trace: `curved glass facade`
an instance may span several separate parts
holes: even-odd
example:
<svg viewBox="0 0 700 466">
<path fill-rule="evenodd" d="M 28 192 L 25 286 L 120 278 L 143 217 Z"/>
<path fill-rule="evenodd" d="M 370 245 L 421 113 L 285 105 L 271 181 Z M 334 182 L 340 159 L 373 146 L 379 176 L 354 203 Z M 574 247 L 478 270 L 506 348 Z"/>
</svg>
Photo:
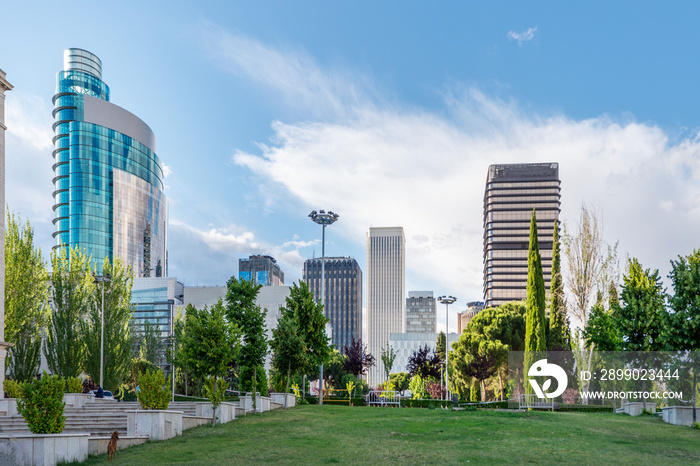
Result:
<svg viewBox="0 0 700 466">
<path fill-rule="evenodd" d="M 100 272 L 104 257 L 121 257 L 132 269 L 136 277 L 167 276 L 167 201 L 163 193 L 163 172 L 161 163 L 155 152 L 155 139 L 149 127 L 139 119 L 120 107 L 109 103 L 109 88 L 101 79 L 101 61 L 91 53 L 80 49 L 67 49 L 64 56 L 65 69 L 57 74 L 56 94 L 54 98 L 54 176 L 55 248 L 63 245 L 78 246 L 84 249 Z"/>
</svg>

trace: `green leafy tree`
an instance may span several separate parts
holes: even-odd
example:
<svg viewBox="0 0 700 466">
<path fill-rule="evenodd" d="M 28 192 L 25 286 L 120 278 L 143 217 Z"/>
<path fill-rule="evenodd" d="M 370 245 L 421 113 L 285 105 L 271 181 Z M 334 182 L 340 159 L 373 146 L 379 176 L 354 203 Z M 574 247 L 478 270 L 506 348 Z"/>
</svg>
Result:
<svg viewBox="0 0 700 466">
<path fill-rule="evenodd" d="M 299 372 L 304 366 L 306 361 L 305 356 L 306 348 L 303 340 L 299 334 L 298 326 L 292 315 L 285 315 L 280 318 L 276 329 L 273 329 L 273 338 L 270 344 L 273 352 L 272 364 L 274 368 L 281 373 L 286 373 L 286 378 L 285 393 L 289 393 L 289 386 L 291 377 Z M 285 408 L 287 408 L 287 398 L 285 395 Z"/>
<path fill-rule="evenodd" d="M 324 381 L 334 388 L 338 388 L 342 389 L 341 382 L 344 375 L 349 372 L 345 369 L 348 357 L 333 348 L 327 361 L 324 365 Z"/>
<path fill-rule="evenodd" d="M 201 378 L 212 375 L 220 377 L 227 374 L 230 362 L 238 355 L 240 332 L 236 324 L 228 321 L 226 317 L 226 312 L 220 299 L 219 302 L 211 307 L 200 310 L 191 305 L 187 305 L 185 329 L 182 339 L 182 344 L 179 350 L 179 357 L 184 360 L 192 372 L 194 377 Z"/>
<path fill-rule="evenodd" d="M 545 292 L 541 258 L 539 251 L 538 235 L 535 211 L 533 209 L 531 220 L 529 249 L 528 256 L 527 296 L 526 301 L 526 325 L 525 352 L 537 352 L 546 351 L 547 347 L 545 336 Z"/>
<path fill-rule="evenodd" d="M 79 248 L 60 247 L 52 252 L 51 257 L 52 267 L 51 282 L 52 306 L 50 319 L 45 340 L 43 346 L 48 366 L 52 373 L 65 377 L 71 377 L 78 376 L 83 370 L 85 365 L 86 343 L 81 330 L 81 323 L 88 318 L 90 309 L 94 304 L 95 285 L 90 270 L 90 258 Z"/>
<path fill-rule="evenodd" d="M 526 326 L 524 370 L 526 374 L 533 362 L 540 358 L 539 353 L 547 350 L 546 332 L 545 328 L 546 324 L 545 313 L 545 293 L 542 264 L 539 250 L 538 235 L 535 210 L 533 209 L 531 220 L 528 259 L 527 294 L 526 301 Z M 484 365 L 490 360 L 486 354 L 480 353 L 474 357 L 482 358 Z M 485 395 L 483 381 L 481 382 L 482 402 Z M 532 388 L 527 385 L 526 392 L 531 392 Z M 488 371 L 480 372 L 481 376 Z M 467 366 L 468 371 L 472 366 Z"/>
<path fill-rule="evenodd" d="M 138 385 L 139 389 L 137 393 L 138 400 L 142 409 L 159 410 L 166 410 L 170 401 L 170 379 L 166 380 L 163 371 L 159 369 L 154 370 L 148 369 L 145 374 L 140 374 L 138 380 Z"/>
<path fill-rule="evenodd" d="M 396 388 L 396 389 L 402 393 L 409 388 L 409 384 L 411 379 L 409 374 L 406 372 L 400 372 L 398 373 L 392 373 L 389 378 L 389 379 L 393 384 Z"/>
<path fill-rule="evenodd" d="M 254 303 L 261 285 L 256 285 L 252 282 L 247 280 L 238 280 L 232 276 L 227 283 L 227 305 L 226 310 L 228 318 L 231 322 L 236 323 L 242 334 L 242 344 L 236 362 L 241 371 L 239 372 L 240 386 L 242 390 L 250 390 L 253 394 L 253 400 L 257 391 L 263 391 L 263 387 L 258 387 L 257 376 L 258 368 L 262 368 L 268 351 L 268 343 L 266 339 L 265 316 L 267 311 Z M 242 368 L 252 369 L 252 377 L 244 377 L 245 372 Z"/>
<path fill-rule="evenodd" d="M 391 370 L 392 370 L 394 362 L 396 358 L 397 354 L 392 346 L 388 345 L 387 348 L 381 348 L 381 358 L 385 374 L 387 380 L 390 379 Z M 438 340 L 439 343 L 439 337 Z"/>
<path fill-rule="evenodd" d="M 215 427 L 216 423 L 216 410 L 223 400 L 228 384 L 224 379 L 211 376 L 207 376 L 204 383 L 203 390 L 203 394 L 209 399 L 212 404 L 212 427 Z"/>
<path fill-rule="evenodd" d="M 611 310 L 606 310 L 601 303 L 598 303 L 592 308 L 587 325 L 583 332 L 584 340 L 585 338 L 587 348 L 595 347 L 599 351 L 618 351 L 622 348 L 623 342 L 620 335 L 617 321 Z"/>
<path fill-rule="evenodd" d="M 87 319 L 81 325 L 81 330 L 86 345 L 85 372 L 104 387 L 116 389 L 129 377 L 132 359 L 132 343 L 130 322 L 133 314 L 133 306 L 131 302 L 131 291 L 133 280 L 133 274 L 130 267 L 125 266 L 123 260 L 117 257 L 113 263 L 106 257 L 103 263 L 103 273 L 105 277 L 110 277 L 110 281 L 106 281 L 99 283 L 93 288 L 92 305 L 89 310 Z M 100 375 L 103 286 L 104 288 L 104 346 L 103 381 L 99 380 Z"/>
<path fill-rule="evenodd" d="M 436 352 L 441 362 L 444 364 L 446 352 L 446 337 L 444 332 L 439 332 L 437 339 Z"/>
<path fill-rule="evenodd" d="M 626 351 L 661 351 L 665 349 L 662 336 L 666 331 L 668 316 L 665 307 L 666 296 L 657 270 L 644 269 L 636 258 L 629 259 L 627 272 L 623 277 L 623 283 L 621 297 L 622 305 L 613 310 L 616 316 L 622 341 L 622 349 Z"/>
<path fill-rule="evenodd" d="M 462 334 L 454 346 L 452 361 L 457 375 L 456 380 L 461 382 L 462 386 L 469 386 L 473 380 L 480 382 L 482 401 L 485 401 L 485 381 L 496 374 L 499 368 L 507 359 L 509 347 L 498 340 L 490 340 L 481 335 L 467 331 Z"/>
<path fill-rule="evenodd" d="M 665 339 L 667 348 L 672 351 L 682 351 L 689 350 L 696 351 L 700 350 L 700 250 L 696 250 L 686 257 L 679 256 L 678 261 L 671 261 L 672 269 L 669 275 L 675 294 L 669 298 L 670 308 L 673 312 L 670 317 Z"/>
<path fill-rule="evenodd" d="M 17 401 L 18 412 L 23 416 L 33 434 L 42 434 L 61 433 L 65 426 L 65 418 L 64 413 L 65 403 L 63 399 L 65 385 L 63 379 L 56 375 L 49 376 L 45 371 L 40 379 L 20 384 L 20 397 Z"/>
<path fill-rule="evenodd" d="M 39 371 L 41 344 L 41 332 L 48 322 L 49 315 L 48 302 L 48 277 L 40 249 L 34 246 L 34 233 L 28 221 L 24 226 L 20 226 L 21 220 L 8 212 L 5 236 L 5 316 L 4 327 L 6 340 L 15 344 L 8 351 L 8 364 L 9 374 L 12 379 L 23 382 L 33 379 Z"/>
<path fill-rule="evenodd" d="M 550 309 L 549 328 L 548 349 L 553 350 L 564 350 L 570 348 L 569 338 L 570 332 L 567 319 L 561 268 L 559 230 L 558 222 L 555 220 L 554 224 L 551 274 L 550 293 Z"/>
<path fill-rule="evenodd" d="M 686 257 L 679 257 L 677 261 L 671 261 L 672 269 L 669 275 L 675 294 L 669 298 L 669 304 L 673 313 L 669 316 L 669 324 L 664 337 L 667 349 L 671 351 L 689 351 L 697 352 L 700 348 L 700 250 L 696 250 Z M 693 375 L 691 393 L 697 394 L 697 375 L 700 365 L 696 353 L 691 353 L 690 362 Z M 696 396 L 692 396 L 693 408 L 696 406 Z M 696 409 L 693 410 L 693 422 L 696 422 Z"/>
<path fill-rule="evenodd" d="M 175 316 L 173 330 L 173 338 L 171 343 L 166 350 L 168 362 L 172 364 L 176 367 L 176 389 L 178 393 L 189 394 L 189 384 L 192 378 L 192 374 L 187 361 L 181 349 L 185 332 L 185 313 L 182 307 L 178 307 Z"/>
<path fill-rule="evenodd" d="M 304 281 L 292 285 L 284 307 L 280 309 L 281 314 L 292 316 L 298 327 L 299 335 L 302 339 L 306 348 L 305 357 L 306 361 L 303 373 L 313 373 L 319 366 L 327 361 L 331 353 L 331 348 L 329 344 L 330 339 L 326 336 L 325 327 L 328 321 L 323 312 L 323 305 L 314 301 L 313 295 Z"/>
<path fill-rule="evenodd" d="M 508 351 L 524 351 L 526 331 L 526 323 L 525 319 L 526 309 L 522 304 L 513 302 L 504 304 L 495 308 L 488 308 L 482 311 L 473 318 L 468 325 L 466 331 L 479 336 L 488 341 L 494 341 L 506 346 Z M 501 397 L 504 398 L 504 379 L 507 380 L 507 354 L 497 353 L 496 365 Z M 457 375 L 452 383 L 461 383 L 465 398 L 467 389 L 471 382 L 471 378 L 464 375 L 460 377 L 454 370 L 449 373 Z M 461 369 L 466 370 L 466 366 L 462 364 Z"/>
</svg>

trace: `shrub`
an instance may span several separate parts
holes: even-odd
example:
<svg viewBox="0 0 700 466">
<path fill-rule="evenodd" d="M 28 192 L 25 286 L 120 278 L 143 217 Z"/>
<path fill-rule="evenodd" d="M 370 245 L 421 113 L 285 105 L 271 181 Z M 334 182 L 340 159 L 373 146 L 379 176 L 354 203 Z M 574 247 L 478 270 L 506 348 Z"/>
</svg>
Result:
<svg viewBox="0 0 700 466">
<path fill-rule="evenodd" d="M 20 389 L 20 396 L 17 403 L 18 412 L 24 417 L 30 430 L 35 434 L 59 433 L 63 431 L 65 424 L 64 408 L 66 404 L 63 400 L 64 388 L 64 382 L 58 375 L 50 376 L 44 371 L 41 379 L 21 384 Z"/>
<path fill-rule="evenodd" d="M 82 381 L 80 377 L 69 377 L 65 379 L 66 387 L 66 393 L 83 393 L 83 385 Z"/>
<path fill-rule="evenodd" d="M 578 403 L 579 399 L 579 394 L 577 389 L 571 388 L 567 388 L 564 392 L 562 396 L 562 399 L 565 404 L 574 404 Z"/>
<path fill-rule="evenodd" d="M 419 374 L 415 374 L 411 379 L 409 386 L 409 390 L 411 391 L 413 399 L 426 399 L 430 398 L 430 395 L 426 389 L 426 385 L 431 382 L 437 382 L 433 377 L 422 378 Z"/>
<path fill-rule="evenodd" d="M 445 397 L 445 391 L 439 382 L 427 382 L 426 385 L 426 389 L 432 398 L 437 399 L 441 399 Z"/>
<path fill-rule="evenodd" d="M 146 373 L 139 376 L 137 397 L 140 404 L 143 409 L 165 410 L 168 406 L 170 401 L 170 383 L 165 381 L 164 373 L 160 370 L 153 371 L 148 369 Z"/>
<path fill-rule="evenodd" d="M 20 386 L 19 382 L 9 379 L 5 379 L 3 386 L 4 391 L 9 398 L 19 398 L 19 393 Z"/>
</svg>

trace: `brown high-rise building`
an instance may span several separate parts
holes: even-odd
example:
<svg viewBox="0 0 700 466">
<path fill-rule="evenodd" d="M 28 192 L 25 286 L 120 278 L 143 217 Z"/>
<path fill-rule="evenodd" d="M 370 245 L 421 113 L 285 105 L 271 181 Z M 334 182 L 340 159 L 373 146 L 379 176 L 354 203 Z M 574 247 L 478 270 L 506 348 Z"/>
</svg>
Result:
<svg viewBox="0 0 700 466">
<path fill-rule="evenodd" d="M 558 220 L 560 209 L 560 184 L 558 163 L 527 164 L 491 165 L 488 170 L 484 200 L 484 285 L 485 307 L 493 307 L 507 302 L 524 300 L 526 296 L 527 274 L 527 260 L 529 244 L 529 232 L 532 212 L 535 208 L 538 230 L 538 237 L 546 291 L 550 288 L 554 220 Z"/>
</svg>

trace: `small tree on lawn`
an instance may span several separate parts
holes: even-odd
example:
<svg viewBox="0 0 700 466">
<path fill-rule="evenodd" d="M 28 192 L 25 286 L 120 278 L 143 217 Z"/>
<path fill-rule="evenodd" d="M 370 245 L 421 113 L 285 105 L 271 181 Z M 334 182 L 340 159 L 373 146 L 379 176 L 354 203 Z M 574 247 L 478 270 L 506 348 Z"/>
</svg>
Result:
<svg viewBox="0 0 700 466">
<path fill-rule="evenodd" d="M 212 417 L 212 427 L 215 427 L 216 417 L 216 410 L 223 400 L 228 384 L 225 379 L 212 376 L 207 376 L 204 383 L 203 394 L 211 401 L 213 410 Z"/>
<path fill-rule="evenodd" d="M 387 348 L 382 348 L 381 353 L 381 358 L 383 365 L 385 373 L 386 379 L 390 379 L 391 370 L 392 370 L 395 359 L 397 354 L 392 346 L 388 345 Z"/>
<path fill-rule="evenodd" d="M 299 328 L 292 315 L 286 314 L 278 321 L 277 329 L 273 329 L 273 339 L 270 343 L 273 351 L 273 365 L 281 374 L 284 370 L 287 375 L 285 394 L 289 391 L 290 378 L 294 374 L 303 369 L 306 361 L 305 356 L 306 348 L 303 340 L 299 335 Z M 285 395 L 285 408 L 287 408 L 287 396 Z"/>
<path fill-rule="evenodd" d="M 268 343 L 265 337 L 265 320 L 266 310 L 255 304 L 255 300 L 261 286 L 246 280 L 238 281 L 235 277 L 231 277 L 227 284 L 227 315 L 230 321 L 236 323 L 242 334 L 242 343 L 237 359 L 237 364 L 239 368 L 240 385 L 242 389 L 250 388 L 253 395 L 253 405 L 256 409 L 256 393 L 258 389 L 258 368 L 262 369 L 268 350 Z M 252 369 L 252 380 L 243 377 Z"/>
<path fill-rule="evenodd" d="M 347 358 L 345 368 L 348 372 L 352 373 L 355 377 L 359 377 L 367 372 L 367 370 L 375 365 L 375 359 L 373 355 L 367 352 L 367 347 L 363 344 L 361 339 L 357 340 L 355 340 L 353 336 L 350 347 L 345 346 L 345 354 Z"/>
<path fill-rule="evenodd" d="M 427 379 L 429 376 L 439 381 L 440 377 L 440 360 L 436 352 L 436 351 L 430 349 L 427 344 L 415 350 L 409 358 L 407 365 L 407 369 L 411 376 L 420 375 L 422 379 Z"/>
<path fill-rule="evenodd" d="M 216 378 L 223 376 L 228 373 L 228 365 L 236 356 L 239 350 L 239 339 L 240 333 L 237 326 L 226 319 L 225 311 L 220 299 L 217 304 L 208 309 L 199 310 L 191 305 L 187 305 L 185 327 L 180 350 L 180 356 L 191 370 L 195 377 L 201 377 L 212 376 Z M 210 398 L 213 405 L 218 395 L 215 390 Z M 216 406 L 213 406 L 214 416 L 213 425 L 215 425 Z"/>
</svg>

